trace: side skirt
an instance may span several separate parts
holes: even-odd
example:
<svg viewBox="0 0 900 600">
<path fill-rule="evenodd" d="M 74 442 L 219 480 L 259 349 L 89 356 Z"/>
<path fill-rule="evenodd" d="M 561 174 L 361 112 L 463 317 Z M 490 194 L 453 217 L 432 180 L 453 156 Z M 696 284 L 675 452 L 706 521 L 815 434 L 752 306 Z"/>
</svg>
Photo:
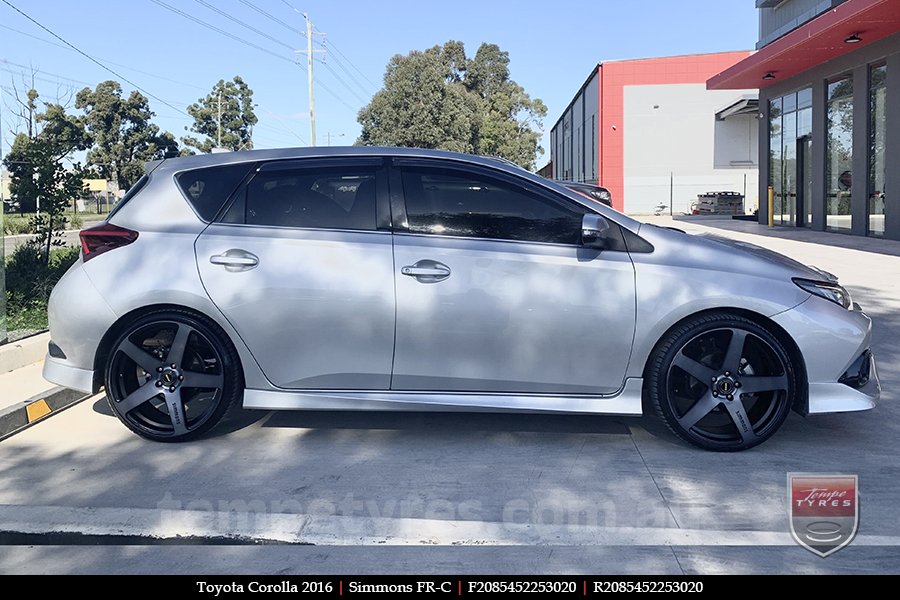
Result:
<svg viewBox="0 0 900 600">
<path fill-rule="evenodd" d="M 299 391 L 247 389 L 244 393 L 243 407 L 247 409 L 276 410 L 419 411 L 450 412 L 536 412 L 632 415 L 638 416 L 642 414 L 641 402 L 642 378 L 629 378 L 619 393 L 612 395 L 559 395 L 476 393 L 425 393 L 421 392 L 308 390 Z"/>
</svg>

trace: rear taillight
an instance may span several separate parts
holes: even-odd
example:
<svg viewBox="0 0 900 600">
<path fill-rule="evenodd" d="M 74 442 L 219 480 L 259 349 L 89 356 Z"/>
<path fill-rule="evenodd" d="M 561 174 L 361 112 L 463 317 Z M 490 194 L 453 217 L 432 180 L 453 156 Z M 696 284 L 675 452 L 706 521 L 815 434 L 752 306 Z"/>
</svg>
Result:
<svg viewBox="0 0 900 600">
<path fill-rule="evenodd" d="M 138 232 L 107 223 L 102 223 L 95 226 L 81 230 L 79 235 L 81 243 L 83 259 L 85 262 L 105 252 L 131 244 L 138 238 Z"/>
</svg>

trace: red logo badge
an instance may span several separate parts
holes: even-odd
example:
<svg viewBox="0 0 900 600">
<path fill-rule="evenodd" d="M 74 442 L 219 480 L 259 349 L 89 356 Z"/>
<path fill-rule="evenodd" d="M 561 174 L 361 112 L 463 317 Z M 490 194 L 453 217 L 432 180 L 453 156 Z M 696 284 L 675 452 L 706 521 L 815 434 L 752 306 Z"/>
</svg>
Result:
<svg viewBox="0 0 900 600">
<path fill-rule="evenodd" d="M 859 508 L 858 487 L 858 475 L 827 475 L 803 473 L 789 473 L 787 482 L 790 505 L 789 512 L 792 536 L 799 545 L 824 558 L 849 544 L 857 533 Z"/>
</svg>

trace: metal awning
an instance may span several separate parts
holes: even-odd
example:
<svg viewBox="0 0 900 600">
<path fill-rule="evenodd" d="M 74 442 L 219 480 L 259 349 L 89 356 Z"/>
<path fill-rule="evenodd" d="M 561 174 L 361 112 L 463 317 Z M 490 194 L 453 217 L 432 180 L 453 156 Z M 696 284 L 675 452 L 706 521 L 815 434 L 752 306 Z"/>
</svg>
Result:
<svg viewBox="0 0 900 600">
<path fill-rule="evenodd" d="M 708 80 L 707 88 L 712 90 L 757 88 L 762 89 L 896 33 L 900 32 L 900 3 L 896 0 L 847 0 L 772 42 L 750 56 Z M 855 43 L 846 41 L 859 38 Z"/>
<path fill-rule="evenodd" d="M 759 101 L 757 97 L 744 97 L 730 105 L 716 112 L 716 120 L 721 121 L 734 116 L 748 114 L 754 114 L 758 113 Z"/>
</svg>

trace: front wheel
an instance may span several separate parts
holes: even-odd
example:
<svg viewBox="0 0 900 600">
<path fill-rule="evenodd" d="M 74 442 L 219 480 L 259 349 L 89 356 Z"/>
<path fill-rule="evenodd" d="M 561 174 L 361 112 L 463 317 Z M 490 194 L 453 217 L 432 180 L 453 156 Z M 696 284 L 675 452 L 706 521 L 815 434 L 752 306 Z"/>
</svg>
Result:
<svg viewBox="0 0 900 600">
<path fill-rule="evenodd" d="M 796 371 L 789 353 L 771 332 L 743 316 L 727 313 L 715 313 L 694 318 L 676 327 L 657 345 L 648 368 L 647 387 L 650 399 L 658 415 L 677 436 L 701 448 L 719 451 L 739 451 L 758 445 L 773 435 L 785 420 L 793 404 L 797 388 Z"/>
<path fill-rule="evenodd" d="M 209 319 L 183 311 L 165 310 L 147 314 L 128 326 L 112 346 L 107 363 L 105 382 L 108 402 L 116 416 L 132 431 L 147 439 L 164 442 L 184 441 L 198 437 L 222 421 L 231 408 L 238 405 L 244 382 L 235 349 L 223 331 Z"/>
</svg>

